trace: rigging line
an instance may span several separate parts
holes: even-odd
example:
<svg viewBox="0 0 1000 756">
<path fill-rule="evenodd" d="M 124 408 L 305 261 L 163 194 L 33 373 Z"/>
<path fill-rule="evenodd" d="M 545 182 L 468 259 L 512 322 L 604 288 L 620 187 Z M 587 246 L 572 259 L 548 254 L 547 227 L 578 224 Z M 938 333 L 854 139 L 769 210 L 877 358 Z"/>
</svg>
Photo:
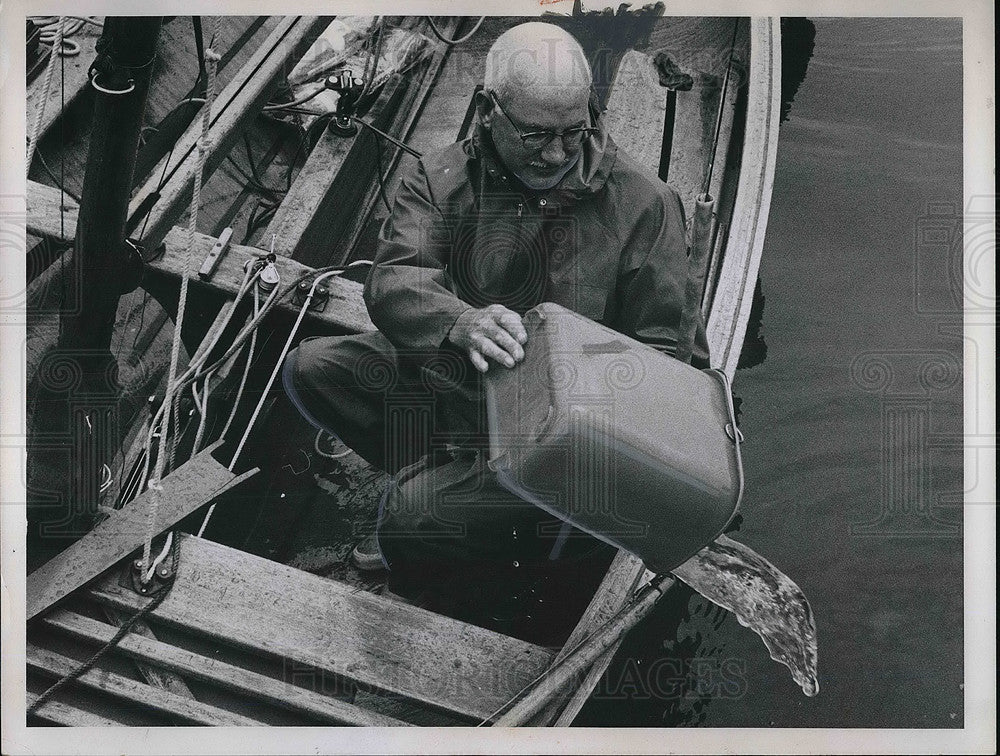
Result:
<svg viewBox="0 0 1000 756">
<path fill-rule="evenodd" d="M 65 187 L 64 182 L 59 179 L 55 174 L 44 158 L 43 154 L 40 150 L 36 149 L 35 156 L 39 161 L 43 170 L 46 174 L 60 190 L 63 193 L 71 198 L 79 205 L 81 201 L 80 197 Z M 64 220 L 64 212 L 61 207 L 60 221 L 61 219 L 61 237 L 65 237 Z M 64 160 L 63 155 L 60 159 Z"/>
<path fill-rule="evenodd" d="M 271 112 L 291 107 L 297 107 L 313 99 L 326 90 L 326 86 L 321 84 L 316 90 L 293 101 L 285 103 L 277 103 L 265 105 L 262 109 L 262 112 Z"/>
<path fill-rule="evenodd" d="M 51 699 L 60 690 L 74 680 L 78 679 L 95 666 L 106 653 L 111 650 L 131 631 L 135 624 L 160 606 L 171 590 L 176 578 L 162 588 L 158 594 L 148 603 L 125 621 L 118 629 L 114 636 L 87 660 L 69 673 L 63 676 L 39 696 L 26 712 L 28 716 L 35 714 L 42 705 Z M 176 543 L 174 547 L 172 559 L 172 574 L 176 576 L 179 563 L 179 540 L 175 539 Z"/>
<path fill-rule="evenodd" d="M 246 361 L 240 383 L 238 387 L 231 411 L 223 428 L 220 434 L 220 438 L 225 438 L 237 413 L 237 409 L 242 397 L 253 360 L 258 332 L 256 328 L 252 333 Z M 254 315 L 258 315 L 260 307 L 259 293 L 255 288 L 254 301 Z"/>
<path fill-rule="evenodd" d="M 174 408 L 175 432 L 174 442 L 169 446 L 171 468 L 174 462 L 179 421 L 179 406 L 173 395 L 173 385 L 177 372 L 189 277 L 189 272 L 199 208 L 202 176 L 208 145 L 208 136 L 214 96 L 216 67 L 220 56 L 213 50 L 206 50 L 207 69 L 206 100 L 203 110 L 201 133 L 198 143 L 197 161 L 193 173 L 193 191 L 189 214 L 188 242 L 181 280 L 166 391 L 164 402 L 168 407 L 164 415 L 153 481 L 149 482 L 153 493 L 147 524 L 142 560 L 144 571 L 149 569 L 151 544 L 154 534 L 156 513 L 158 508 L 160 483 L 164 470 L 167 452 L 167 438 L 170 427 L 171 409 Z M 220 21 L 216 16 L 212 40 L 216 39 Z"/>
<path fill-rule="evenodd" d="M 52 77 L 55 67 L 56 58 L 64 60 L 62 56 L 55 55 L 55 50 L 62 47 L 63 31 L 63 17 L 59 17 L 59 24 L 46 70 L 43 86 L 42 96 L 37 109 L 28 146 L 25 170 L 25 177 L 27 178 L 41 129 L 41 125 L 50 91 Z"/>
<path fill-rule="evenodd" d="M 282 368 L 284 360 L 290 349 L 299 327 L 306 314 L 314 296 L 317 287 L 323 280 L 341 274 L 348 269 L 365 265 L 371 266 L 373 262 L 369 260 L 357 260 L 339 269 L 334 269 L 317 275 L 291 329 L 273 370 L 262 392 L 259 400 L 247 424 L 242 437 L 227 468 L 231 471 L 234 469 L 246 442 L 267 398 L 271 388 L 278 374 Z"/>
<path fill-rule="evenodd" d="M 234 419 L 246 385 L 253 359 L 258 330 L 254 329 L 251 338 L 245 366 L 229 416 L 220 434 L 220 438 L 224 439 L 229 430 Z M 210 506 L 197 533 L 198 538 L 202 537 L 216 508 L 216 504 L 214 501 Z M 260 305 L 258 288 L 254 286 L 254 315 L 258 314 Z"/>
<path fill-rule="evenodd" d="M 702 184 L 701 195 L 708 195 L 714 169 L 715 159 L 721 128 L 723 115 L 730 77 L 740 19 L 738 17 L 734 19 L 732 39 L 722 88 L 713 139 L 710 161 L 707 172 Z"/>
<path fill-rule="evenodd" d="M 366 63 L 364 75 L 365 79 L 361 94 L 358 98 L 358 102 L 362 101 L 375 89 L 375 82 L 378 72 L 378 66 L 381 57 L 385 23 L 383 17 L 379 16 L 376 22 L 376 26 L 370 39 L 373 47 L 374 45 L 374 56 L 370 46 L 369 51 L 369 57 Z M 368 63 L 375 59 L 370 72 L 368 71 Z"/>
<path fill-rule="evenodd" d="M 206 75 L 206 65 L 204 55 L 204 46 L 201 22 L 200 17 L 192 17 L 195 36 L 196 53 L 198 58 L 199 72 L 188 94 L 178 105 L 188 101 L 205 103 L 205 99 L 196 97 L 202 77 Z M 178 140 L 174 140 L 169 148 L 154 194 L 158 195 L 165 185 L 167 178 L 166 174 L 175 148 Z M 151 204 L 144 217 L 142 227 L 138 235 L 140 239 L 144 236 L 152 209 Z"/>
<path fill-rule="evenodd" d="M 430 16 L 425 16 L 425 20 L 427 21 L 436 37 L 442 42 L 449 46 L 461 44 L 471 38 L 479 29 L 487 16 L 480 17 L 473 28 L 465 35 L 457 39 L 450 39 L 446 38 Z"/>
<path fill-rule="evenodd" d="M 200 411 L 201 415 L 197 429 L 192 450 L 192 454 L 196 454 L 201 450 L 201 446 L 208 416 L 208 406 L 211 388 L 211 382 L 214 372 L 209 372 L 204 381 L 204 393 L 201 402 L 201 407 Z M 193 384 L 193 394 L 197 396 L 196 384 Z"/>
</svg>

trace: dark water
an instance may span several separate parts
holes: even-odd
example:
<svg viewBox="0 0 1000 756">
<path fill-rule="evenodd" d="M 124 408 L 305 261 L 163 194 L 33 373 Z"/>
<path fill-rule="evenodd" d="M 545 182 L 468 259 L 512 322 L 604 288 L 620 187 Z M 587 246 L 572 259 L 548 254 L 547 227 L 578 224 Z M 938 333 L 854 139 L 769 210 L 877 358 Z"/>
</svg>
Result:
<svg viewBox="0 0 1000 756">
<path fill-rule="evenodd" d="M 735 389 L 742 402 L 747 487 L 741 530 L 733 535 L 768 558 L 797 582 L 813 604 L 819 635 L 820 695 L 806 699 L 784 668 L 770 660 L 760 639 L 697 596 L 661 609 L 628 640 L 577 725 L 844 727 L 961 727 L 963 720 L 963 570 L 961 530 L 962 468 L 961 319 L 953 276 L 961 249 L 962 161 L 962 22 L 937 19 L 817 19 L 811 59 L 806 60 L 813 26 L 804 20 L 786 24 L 786 64 L 801 70 L 786 72 L 786 98 L 807 65 L 782 128 L 773 196 L 761 271 L 763 363 L 737 372 Z"/>
</svg>

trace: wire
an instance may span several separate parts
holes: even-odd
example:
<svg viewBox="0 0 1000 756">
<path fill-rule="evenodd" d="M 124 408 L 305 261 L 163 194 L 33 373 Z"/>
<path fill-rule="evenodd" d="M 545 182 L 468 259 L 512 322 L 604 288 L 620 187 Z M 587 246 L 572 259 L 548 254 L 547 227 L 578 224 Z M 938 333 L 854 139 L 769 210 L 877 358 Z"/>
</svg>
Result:
<svg viewBox="0 0 1000 756">
<path fill-rule="evenodd" d="M 410 147 L 401 141 L 390 135 L 366 121 L 356 116 L 351 115 L 351 120 L 366 127 L 382 138 L 390 142 L 412 155 L 418 159 L 422 159 L 422 154 L 418 151 Z"/>
<path fill-rule="evenodd" d="M 43 170 L 62 192 L 71 198 L 79 205 L 81 202 L 81 198 L 73 192 L 66 188 L 63 184 L 56 176 L 41 153 L 36 146 L 35 155 L 42 166 Z"/>
<path fill-rule="evenodd" d="M 296 107 L 309 101 L 322 93 L 326 89 L 325 85 L 321 85 L 318 89 L 309 94 L 287 103 L 278 103 L 266 105 L 262 109 L 263 112 L 270 112 L 291 107 Z"/>
<path fill-rule="evenodd" d="M 255 328 L 251 336 L 246 362 L 243 372 L 230 413 L 219 437 L 225 438 L 237 413 L 237 409 L 245 389 L 255 350 L 258 332 Z M 255 288 L 254 301 L 254 311 L 255 317 L 259 312 L 259 293 Z"/>
<path fill-rule="evenodd" d="M 430 16 L 424 16 L 434 34 L 439 40 L 449 46 L 461 44 L 469 39 L 478 31 L 485 20 L 486 16 L 480 17 L 473 28 L 465 35 L 457 39 L 450 39 L 446 38 Z"/>
<path fill-rule="evenodd" d="M 245 430 L 228 467 L 230 471 L 234 469 L 245 444 L 265 402 L 275 379 L 289 350 L 300 325 L 311 303 L 318 285 L 327 278 L 340 275 L 348 269 L 365 265 L 369 266 L 373 264 L 371 260 L 358 260 L 340 268 L 335 268 L 315 276 L 312 286 L 301 307 L 297 318 L 290 331 L 289 335 L 257 404 L 248 422 Z"/>
<path fill-rule="evenodd" d="M 381 16 L 376 20 L 376 26 L 372 34 L 374 50 L 374 54 L 372 54 L 372 50 L 369 46 L 369 55 L 365 65 L 364 79 L 364 83 L 361 94 L 358 98 L 358 102 L 364 100 L 375 88 L 375 82 L 378 72 L 378 67 L 381 57 L 384 34 L 384 22 Z M 369 63 L 374 61 L 369 72 Z"/>
</svg>

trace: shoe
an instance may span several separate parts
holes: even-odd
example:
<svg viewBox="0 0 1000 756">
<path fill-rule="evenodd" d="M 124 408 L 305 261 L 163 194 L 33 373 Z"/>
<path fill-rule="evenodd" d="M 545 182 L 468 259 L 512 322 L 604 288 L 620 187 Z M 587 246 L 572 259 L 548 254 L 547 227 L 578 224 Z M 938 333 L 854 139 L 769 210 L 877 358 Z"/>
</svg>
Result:
<svg viewBox="0 0 1000 756">
<path fill-rule="evenodd" d="M 376 571 L 385 570 L 386 566 L 379 548 L 378 541 L 374 533 L 363 540 L 355 546 L 351 554 L 351 560 L 355 567 L 363 571 Z"/>
</svg>

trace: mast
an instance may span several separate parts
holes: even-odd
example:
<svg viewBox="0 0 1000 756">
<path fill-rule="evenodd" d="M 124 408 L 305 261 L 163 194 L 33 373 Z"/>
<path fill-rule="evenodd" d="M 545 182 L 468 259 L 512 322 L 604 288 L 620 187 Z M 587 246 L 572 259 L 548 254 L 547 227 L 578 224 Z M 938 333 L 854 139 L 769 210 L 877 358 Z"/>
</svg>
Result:
<svg viewBox="0 0 1000 756">
<path fill-rule="evenodd" d="M 110 17 L 105 20 L 91 74 L 94 97 L 93 124 L 72 261 L 63 283 L 67 295 L 60 316 L 60 335 L 56 346 L 43 358 L 27 394 L 32 408 L 29 432 L 28 506 L 29 555 L 34 564 L 42 562 L 88 530 L 100 491 L 103 466 L 111 464 L 118 441 L 116 410 L 120 392 L 116 361 L 109 349 L 119 300 L 129 264 L 140 267 L 125 243 L 125 227 L 142 122 L 162 17 Z"/>
</svg>

